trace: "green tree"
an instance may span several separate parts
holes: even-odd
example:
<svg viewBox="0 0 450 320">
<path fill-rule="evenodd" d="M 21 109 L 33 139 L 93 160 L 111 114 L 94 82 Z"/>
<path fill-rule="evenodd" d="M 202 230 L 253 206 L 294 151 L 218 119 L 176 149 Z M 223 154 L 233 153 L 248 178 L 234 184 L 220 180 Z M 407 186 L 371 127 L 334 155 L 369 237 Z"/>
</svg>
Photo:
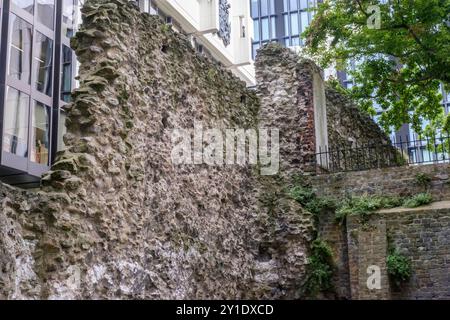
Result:
<svg viewBox="0 0 450 320">
<path fill-rule="evenodd" d="M 441 103 L 442 99 L 439 88 L 441 83 L 448 88 L 450 83 L 450 0 L 400 0 L 380 1 L 358 0 L 326 0 L 319 5 L 314 19 L 304 35 L 307 39 L 307 51 L 323 68 L 334 64 L 338 69 L 343 70 L 348 61 L 359 61 L 355 70 L 350 73 L 358 84 L 347 92 L 367 112 L 374 114 L 374 102 L 378 103 L 384 111 L 380 118 L 380 123 L 387 132 L 394 128 L 398 129 L 403 123 L 411 123 L 416 131 L 420 133 L 423 120 L 430 120 L 431 126 L 450 128 L 450 119 L 445 117 Z"/>
</svg>

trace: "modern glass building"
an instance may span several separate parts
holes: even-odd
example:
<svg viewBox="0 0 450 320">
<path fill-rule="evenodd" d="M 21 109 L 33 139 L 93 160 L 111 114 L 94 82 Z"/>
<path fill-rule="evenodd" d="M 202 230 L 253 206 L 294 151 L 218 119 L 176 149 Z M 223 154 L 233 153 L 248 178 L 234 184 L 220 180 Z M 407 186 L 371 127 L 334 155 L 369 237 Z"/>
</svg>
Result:
<svg viewBox="0 0 450 320">
<path fill-rule="evenodd" d="M 304 45 L 301 35 L 309 25 L 313 19 L 314 13 L 308 9 L 315 7 L 317 1 L 313 0 L 251 0 L 251 14 L 254 24 L 254 32 L 252 44 L 253 46 L 253 57 L 256 57 L 256 51 L 264 44 L 270 42 L 275 41 L 287 47 L 296 47 Z"/>
<path fill-rule="evenodd" d="M 69 45 L 70 37 L 74 34 L 77 18 L 77 7 L 80 1 L 74 0 L 1 0 L 0 5 L 1 15 L 0 76 L 0 180 L 15 185 L 31 185 L 40 179 L 41 174 L 47 171 L 56 153 L 63 145 L 62 139 L 64 128 L 64 107 L 70 100 L 70 93 L 74 86 L 75 58 Z"/>
<path fill-rule="evenodd" d="M 64 147 L 65 119 L 64 107 L 70 102 L 70 93 L 76 86 L 77 61 L 74 53 L 70 48 L 70 40 L 81 20 L 80 10 L 85 0 L 0 0 L 0 29 L 1 33 L 0 50 L 0 181 L 24 187 L 31 187 L 39 184 L 41 175 L 49 169 L 56 156 L 57 151 Z M 141 11 L 159 15 L 176 30 L 182 30 L 192 35 L 192 43 L 195 48 L 227 67 L 244 81 L 254 84 L 254 69 L 251 57 L 251 38 L 239 30 L 248 30 L 250 21 L 250 4 L 241 0 L 210 0 L 206 1 L 186 0 L 134 0 Z M 227 43 L 218 40 L 218 32 L 223 28 L 221 24 L 229 22 L 231 29 Z M 226 7 L 230 10 L 226 17 L 221 17 L 219 7 Z"/>
</svg>

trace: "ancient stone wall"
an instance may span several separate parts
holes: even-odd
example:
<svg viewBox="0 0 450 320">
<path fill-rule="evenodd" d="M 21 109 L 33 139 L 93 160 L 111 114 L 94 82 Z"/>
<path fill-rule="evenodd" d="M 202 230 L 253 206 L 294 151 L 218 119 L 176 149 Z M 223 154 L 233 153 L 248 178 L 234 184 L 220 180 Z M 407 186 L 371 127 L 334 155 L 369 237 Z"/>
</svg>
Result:
<svg viewBox="0 0 450 320">
<path fill-rule="evenodd" d="M 314 190 L 319 197 L 333 197 L 339 200 L 349 196 L 371 195 L 405 197 L 427 192 L 431 193 L 435 202 L 428 206 L 413 209 L 396 208 L 373 213 L 367 221 L 358 216 L 349 216 L 344 224 L 340 224 L 335 218 L 335 212 L 331 211 L 320 217 L 319 234 L 333 249 L 336 266 L 336 271 L 334 280 L 337 297 L 347 299 L 449 299 L 450 277 L 450 264 L 448 257 L 450 253 L 449 236 L 450 205 L 447 200 L 450 199 L 448 184 L 450 166 L 446 164 L 420 166 L 400 167 L 314 176 L 309 177 Z M 393 247 L 412 261 L 412 278 L 399 288 L 392 284 L 387 273 L 386 258 Z M 381 288 L 372 290 L 367 287 L 368 267 L 375 265 L 381 268 Z"/>
<path fill-rule="evenodd" d="M 0 184 L 0 298 L 13 299 L 108 299 L 112 298 L 179 299 L 300 298 L 312 227 L 311 218 L 292 200 L 279 197 L 280 206 L 273 210 L 261 203 L 265 195 L 257 168 L 251 166 L 176 165 L 171 161 L 173 129 L 192 130 L 196 122 L 207 128 L 257 129 L 260 107 L 258 97 L 230 72 L 196 53 L 185 35 L 173 31 L 157 17 L 140 13 L 134 5 L 125 0 L 87 0 L 83 9 L 83 25 L 72 42 L 80 63 L 80 87 L 74 91 L 67 115 L 67 133 L 64 138 L 67 149 L 59 154 L 50 172 L 42 178 L 42 190 L 25 192 Z M 272 178 L 266 177 L 266 184 L 274 186 Z"/>
<path fill-rule="evenodd" d="M 255 65 L 257 69 L 256 75 L 258 86 L 258 91 L 261 101 L 261 126 L 278 128 L 280 132 L 280 156 L 281 160 L 280 167 L 282 172 L 289 173 L 304 171 L 315 171 L 316 138 L 315 131 L 314 99 L 313 92 L 314 74 L 320 72 L 317 66 L 311 61 L 302 59 L 292 51 L 275 43 L 271 43 L 259 50 Z"/>
<path fill-rule="evenodd" d="M 301 171 L 305 172 L 350 170 L 393 166 L 403 162 L 402 156 L 392 146 L 389 138 L 370 117 L 359 110 L 349 98 L 338 92 L 325 83 L 322 77 L 322 71 L 310 60 L 300 57 L 289 49 L 283 48 L 279 44 L 271 43 L 259 50 L 259 56 L 256 61 L 258 90 L 261 99 L 262 111 L 261 121 L 266 126 L 272 127 L 279 126 L 280 132 L 280 145 L 284 147 L 280 151 L 282 161 L 280 165 L 288 171 Z"/>
<path fill-rule="evenodd" d="M 450 299 L 450 263 L 448 259 L 450 252 L 450 231 L 449 227 L 450 217 L 450 202 L 437 202 L 433 205 L 414 209 L 405 209 L 399 208 L 381 211 L 362 224 L 357 217 L 351 217 L 347 222 L 347 227 L 350 277 L 351 281 L 351 299 L 446 299 Z M 394 249 L 411 261 L 411 276 L 409 280 L 399 285 L 389 279 L 386 262 L 390 249 Z M 381 288 L 370 290 L 367 285 L 368 273 L 368 268 L 375 265 L 381 268 Z"/>
<path fill-rule="evenodd" d="M 316 192 L 322 196 L 332 196 L 340 198 L 349 195 L 358 196 L 366 194 L 372 195 L 398 196 L 402 197 L 415 195 L 419 193 L 427 192 L 431 193 L 435 201 L 447 199 L 450 199 L 450 188 L 449 181 L 450 168 L 448 164 L 431 164 L 433 165 L 406 166 L 369 170 L 365 171 L 343 172 L 331 174 L 312 176 L 311 182 Z"/>
<path fill-rule="evenodd" d="M 359 110 L 357 106 L 347 97 L 334 89 L 329 84 L 326 88 L 327 109 L 329 144 L 326 149 L 320 150 L 323 152 L 328 152 L 326 159 L 326 167 L 332 172 L 369 169 L 395 166 L 404 162 L 403 156 L 392 147 L 390 139 L 370 117 Z"/>
<path fill-rule="evenodd" d="M 266 46 L 259 52 L 256 63 L 259 84 L 256 92 L 248 89 L 227 70 L 199 55 L 192 49 L 187 36 L 173 31 L 157 17 L 142 13 L 127 0 L 87 0 L 83 9 L 83 24 L 72 43 L 80 62 L 80 87 L 74 91 L 67 115 L 67 133 L 64 138 L 67 149 L 59 153 L 51 170 L 42 179 L 42 188 L 37 191 L 23 191 L 0 183 L 0 299 L 237 299 L 244 298 L 295 299 L 303 297 L 310 242 L 315 238 L 313 217 L 288 195 L 294 176 L 315 170 L 317 105 L 324 102 L 313 94 L 320 70 L 310 61 L 300 59 L 292 52 L 275 45 Z M 192 130 L 197 122 L 207 128 L 257 129 L 261 127 L 278 128 L 280 132 L 280 172 L 273 176 L 260 176 L 259 166 L 189 164 L 177 165 L 172 162 L 173 129 Z M 323 192 L 338 192 L 332 188 L 334 182 L 323 177 L 312 177 L 315 187 L 322 182 Z M 338 241 L 346 238 L 332 225 L 320 229 Z M 344 260 L 339 267 L 346 273 L 336 278 L 343 284 L 353 273 L 345 270 Z M 346 245 L 337 250 L 339 257 L 346 257 Z M 341 296 L 348 296 L 351 285 L 341 290 Z M 352 133 L 340 127 L 344 140 Z"/>
</svg>

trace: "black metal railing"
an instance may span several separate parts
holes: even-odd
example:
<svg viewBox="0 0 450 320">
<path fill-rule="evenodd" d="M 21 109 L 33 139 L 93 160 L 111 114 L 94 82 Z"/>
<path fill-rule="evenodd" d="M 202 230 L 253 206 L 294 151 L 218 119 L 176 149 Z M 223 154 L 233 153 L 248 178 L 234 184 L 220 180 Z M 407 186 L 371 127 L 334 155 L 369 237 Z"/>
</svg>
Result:
<svg viewBox="0 0 450 320">
<path fill-rule="evenodd" d="M 315 160 L 316 166 L 319 172 L 331 172 L 356 171 L 399 166 L 406 165 L 416 165 L 432 163 L 450 163 L 450 135 L 446 134 L 433 137 L 428 137 L 423 139 L 411 140 L 408 137 L 404 139 L 400 138 L 390 144 L 388 143 L 382 144 L 366 143 L 362 144 L 354 143 L 350 146 L 345 146 L 319 147 L 319 152 L 315 156 Z"/>
</svg>

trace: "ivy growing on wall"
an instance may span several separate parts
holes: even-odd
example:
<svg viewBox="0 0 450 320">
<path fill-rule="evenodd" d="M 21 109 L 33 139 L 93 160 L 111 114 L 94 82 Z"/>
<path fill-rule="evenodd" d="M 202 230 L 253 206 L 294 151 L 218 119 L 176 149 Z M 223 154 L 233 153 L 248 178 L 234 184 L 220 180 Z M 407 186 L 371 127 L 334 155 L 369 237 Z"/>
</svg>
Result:
<svg viewBox="0 0 450 320">
<path fill-rule="evenodd" d="M 334 264 L 332 251 L 331 247 L 316 234 L 316 239 L 311 243 L 306 274 L 306 279 L 301 290 L 304 295 L 311 298 L 317 297 L 319 293 L 329 292 L 333 291 L 333 284 L 332 280 L 335 267 Z M 289 189 L 288 193 L 290 197 L 302 205 L 303 208 L 313 214 L 316 226 L 319 224 L 320 216 L 324 213 L 336 210 L 337 206 L 335 199 L 326 197 L 317 197 L 315 193 L 307 181 L 305 181 L 301 175 L 293 178 L 293 184 Z"/>
<path fill-rule="evenodd" d="M 389 274 L 389 278 L 392 283 L 397 289 L 401 287 L 402 284 L 406 283 L 410 279 L 412 272 L 411 260 L 405 256 L 400 253 L 397 249 L 391 248 L 386 260 L 388 273 Z"/>
<path fill-rule="evenodd" d="M 307 267 L 307 277 L 303 289 L 304 293 L 309 297 L 316 297 L 320 292 L 331 291 L 333 288 L 332 280 L 334 267 L 332 251 L 329 245 L 318 237 L 311 245 L 311 251 Z"/>
</svg>

